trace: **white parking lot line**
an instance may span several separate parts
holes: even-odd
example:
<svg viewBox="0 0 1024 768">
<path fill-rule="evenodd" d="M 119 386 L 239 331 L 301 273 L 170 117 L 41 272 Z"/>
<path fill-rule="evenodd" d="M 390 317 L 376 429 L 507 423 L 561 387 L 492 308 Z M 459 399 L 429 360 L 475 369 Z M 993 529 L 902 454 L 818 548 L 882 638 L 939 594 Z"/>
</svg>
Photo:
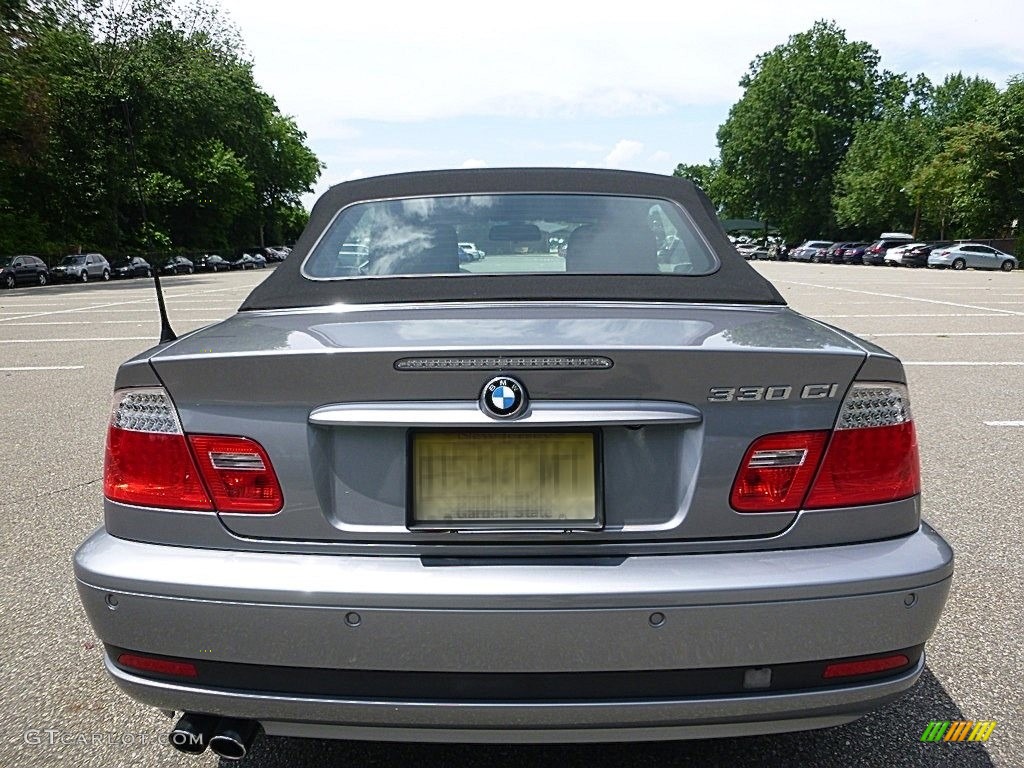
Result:
<svg viewBox="0 0 1024 768">
<path fill-rule="evenodd" d="M 903 361 L 903 366 L 939 366 L 962 367 L 979 367 L 1018 366 L 1024 366 L 1024 361 Z"/>
<path fill-rule="evenodd" d="M 131 320 L 86 320 L 64 321 L 15 322 L 6 324 L 2 327 L 29 327 L 67 325 L 76 326 L 98 324 L 125 324 L 142 325 L 146 323 L 140 319 L 133 319 Z"/>
<path fill-rule="evenodd" d="M 0 344 L 23 344 L 56 343 L 93 342 L 128 341 L 157 341 L 157 336 L 127 336 L 123 337 L 99 337 L 77 338 L 55 338 L 33 339 L 4 339 L 0 340 Z"/>
<path fill-rule="evenodd" d="M 1024 421 L 984 421 L 985 426 L 1002 427 L 1024 427 Z"/>
<path fill-rule="evenodd" d="M 931 332 L 888 332 L 884 333 L 862 332 L 854 332 L 854 335 L 868 337 L 962 337 L 985 336 L 1024 336 L 1024 331 L 1009 331 L 1003 332 L 999 331 L 985 332 L 962 332 L 935 331 Z"/>
<path fill-rule="evenodd" d="M 57 310 L 15 315 L 8 317 L 0 317 L 0 323 L 12 320 L 21 320 L 77 312 L 87 312 L 95 310 L 139 304 L 148 304 L 155 303 L 155 293 L 145 298 L 91 305 Z M 236 286 L 198 291 L 191 291 L 187 293 L 165 293 L 165 299 L 171 299 L 179 297 L 186 298 L 202 294 L 222 293 L 228 291 L 236 291 L 242 288 L 252 289 L 255 285 L 250 286 Z M 178 311 L 195 311 L 182 308 Z M 156 311 L 154 306 L 151 311 Z"/>
<path fill-rule="evenodd" d="M 776 280 L 778 282 L 825 290 L 830 290 L 867 295 L 949 306 L 967 309 L 982 310 L 997 313 L 1018 316 L 1024 316 L 1024 312 L 1020 312 L 1012 310 L 969 304 L 896 294 L 841 287 L 828 285 L 816 284 L 787 280 Z"/>
<path fill-rule="evenodd" d="M 812 316 L 819 319 L 852 318 L 924 318 L 947 317 L 955 318 L 970 317 L 1012 318 L 1016 315 L 1006 315 L 987 313 L 934 313 L 890 314 L 870 313 L 868 314 L 812 314 Z"/>
<path fill-rule="evenodd" d="M 70 365 L 68 366 L 31 366 L 9 367 L 0 367 L 0 372 L 16 372 L 39 371 L 72 370 L 79 370 L 84 369 L 84 365 Z"/>
</svg>

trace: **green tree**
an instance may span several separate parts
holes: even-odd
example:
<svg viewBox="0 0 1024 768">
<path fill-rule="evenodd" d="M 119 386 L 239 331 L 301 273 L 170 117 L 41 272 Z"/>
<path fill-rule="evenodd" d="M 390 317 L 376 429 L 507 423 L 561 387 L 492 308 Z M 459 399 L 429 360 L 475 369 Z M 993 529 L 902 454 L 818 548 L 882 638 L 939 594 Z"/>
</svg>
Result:
<svg viewBox="0 0 1024 768">
<path fill-rule="evenodd" d="M 707 193 L 712 187 L 714 182 L 714 178 L 718 171 L 719 166 L 717 161 L 711 159 L 708 163 L 690 165 L 681 163 L 677 165 L 673 172 L 673 176 L 684 178 L 692 181 L 703 190 Z"/>
<path fill-rule="evenodd" d="M 787 43 L 757 57 L 740 83 L 745 92 L 718 131 L 723 189 L 729 190 L 729 207 L 777 223 L 789 238 L 829 233 L 835 230 L 832 203 L 835 175 L 847 151 L 858 123 L 874 119 L 891 76 L 879 70 L 879 53 L 866 42 L 848 41 L 844 32 L 831 22 L 819 21 L 808 31 L 791 37 Z"/>
<path fill-rule="evenodd" d="M 930 82 L 924 76 L 920 76 L 913 83 L 903 78 L 893 78 L 889 85 L 886 103 L 882 106 L 880 119 L 863 121 L 857 125 L 853 140 L 837 172 L 834 199 L 836 221 L 843 228 L 871 237 L 884 230 L 912 230 L 916 236 L 920 221 L 920 202 L 911 190 L 908 182 L 921 164 L 934 154 L 937 145 L 929 112 L 932 91 Z"/>
<path fill-rule="evenodd" d="M 293 119 L 280 114 L 274 99 L 257 87 L 236 31 L 202 0 L 136 0 L 126 3 L 107 0 L 0 2 L 0 23 L 7 34 L 0 41 L 0 252 L 15 250 L 51 251 L 79 246 L 110 248 L 145 247 L 159 241 L 179 248 L 249 246 L 269 227 L 280 230 L 297 220 L 292 209 L 320 175 L 321 166 Z"/>
</svg>

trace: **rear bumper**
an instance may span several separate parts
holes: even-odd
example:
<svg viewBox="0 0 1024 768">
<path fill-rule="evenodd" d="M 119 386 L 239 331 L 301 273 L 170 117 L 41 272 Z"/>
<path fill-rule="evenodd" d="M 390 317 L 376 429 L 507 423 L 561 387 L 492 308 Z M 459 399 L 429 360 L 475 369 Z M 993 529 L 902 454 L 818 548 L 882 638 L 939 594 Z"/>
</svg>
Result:
<svg viewBox="0 0 1024 768">
<path fill-rule="evenodd" d="M 404 673 L 585 673 L 755 668 L 883 653 L 924 643 L 936 625 L 949 589 L 953 553 L 937 533 L 925 526 L 915 534 L 896 540 L 827 548 L 771 552 L 545 561 L 496 562 L 224 552 L 128 542 L 98 531 L 75 553 L 79 593 L 98 635 L 109 646 L 203 662 Z M 738 691 L 723 695 L 606 698 L 486 700 L 433 695 L 427 686 L 420 695 L 376 696 L 272 691 L 260 675 L 231 687 L 143 676 L 115 666 L 108 657 L 107 669 L 133 698 L 160 708 L 206 712 L 261 720 L 267 733 L 347 738 L 560 741 L 704 737 L 820 727 L 848 721 L 897 696 L 916 681 L 924 660 L 891 676 L 853 684 L 780 691 Z"/>
</svg>

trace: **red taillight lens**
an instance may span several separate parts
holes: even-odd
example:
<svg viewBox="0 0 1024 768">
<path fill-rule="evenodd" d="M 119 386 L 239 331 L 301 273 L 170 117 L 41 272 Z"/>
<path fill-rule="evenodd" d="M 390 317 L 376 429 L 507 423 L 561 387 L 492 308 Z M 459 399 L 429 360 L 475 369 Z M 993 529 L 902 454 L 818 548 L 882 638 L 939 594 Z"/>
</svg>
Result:
<svg viewBox="0 0 1024 768">
<path fill-rule="evenodd" d="M 731 506 L 739 512 L 767 512 L 793 510 L 800 508 L 818 466 L 828 435 L 826 430 L 775 434 L 761 437 L 748 448 L 733 486 L 731 497 Z"/>
<path fill-rule="evenodd" d="M 134 505 L 206 511 L 213 511 L 213 505 L 199 478 L 199 474 L 184 437 L 173 404 L 161 388 L 121 390 L 116 395 L 108 432 L 104 466 L 104 495 L 111 500 Z"/>
<path fill-rule="evenodd" d="M 217 510 L 223 512 L 272 514 L 277 512 L 283 507 L 283 495 L 275 473 L 265 450 L 256 442 L 244 437 L 201 435 L 189 435 L 189 441 L 194 451 L 204 480 L 212 495 Z"/>
<path fill-rule="evenodd" d="M 112 425 L 108 431 L 104 472 L 104 495 L 111 500 L 132 505 L 206 511 L 213 511 L 213 505 L 203 486 L 183 434 L 150 433 L 120 429 Z"/>
<path fill-rule="evenodd" d="M 910 411 L 908 390 L 904 384 L 882 382 L 855 382 L 844 399 L 834 431 L 793 432 L 769 435 L 758 439 L 748 448 L 733 486 L 730 502 L 738 512 L 766 512 L 832 508 L 884 503 L 908 498 L 920 494 L 920 471 L 916 435 Z"/>
<path fill-rule="evenodd" d="M 152 657 L 128 653 L 123 653 L 118 656 L 117 662 L 122 666 L 146 672 L 182 677 L 195 678 L 198 674 L 196 667 L 193 663 L 168 659 Z"/>
<path fill-rule="evenodd" d="M 116 395 L 108 433 L 104 472 L 104 494 L 111 500 L 127 504 L 172 509 L 264 514 L 277 512 L 283 507 L 283 494 L 267 454 L 259 443 L 243 437 L 200 435 L 185 437 L 173 402 L 161 387 L 121 390 Z"/>
<path fill-rule="evenodd" d="M 920 492 L 920 470 L 915 430 L 912 420 L 897 425 L 841 430 L 835 432 L 829 445 L 821 469 L 804 506 L 811 509 L 882 503 L 912 497 Z"/>
<path fill-rule="evenodd" d="M 831 663 L 827 665 L 823 673 L 825 679 L 849 677 L 872 674 L 900 668 L 910 663 L 908 657 L 903 654 L 892 654 L 892 655 L 876 658 L 853 661 Z"/>
</svg>

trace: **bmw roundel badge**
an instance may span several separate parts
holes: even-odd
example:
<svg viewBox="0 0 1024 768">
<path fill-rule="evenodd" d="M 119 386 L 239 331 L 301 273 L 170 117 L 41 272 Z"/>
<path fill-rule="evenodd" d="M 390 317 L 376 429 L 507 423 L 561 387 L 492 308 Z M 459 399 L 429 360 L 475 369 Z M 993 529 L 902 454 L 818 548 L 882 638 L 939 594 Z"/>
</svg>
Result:
<svg viewBox="0 0 1024 768">
<path fill-rule="evenodd" d="M 527 404 L 527 397 L 525 389 L 519 381 L 510 377 L 500 376 L 491 379 L 485 385 L 480 397 L 480 404 L 482 409 L 486 414 L 498 418 L 510 418 L 520 415 L 524 410 Z"/>
</svg>

